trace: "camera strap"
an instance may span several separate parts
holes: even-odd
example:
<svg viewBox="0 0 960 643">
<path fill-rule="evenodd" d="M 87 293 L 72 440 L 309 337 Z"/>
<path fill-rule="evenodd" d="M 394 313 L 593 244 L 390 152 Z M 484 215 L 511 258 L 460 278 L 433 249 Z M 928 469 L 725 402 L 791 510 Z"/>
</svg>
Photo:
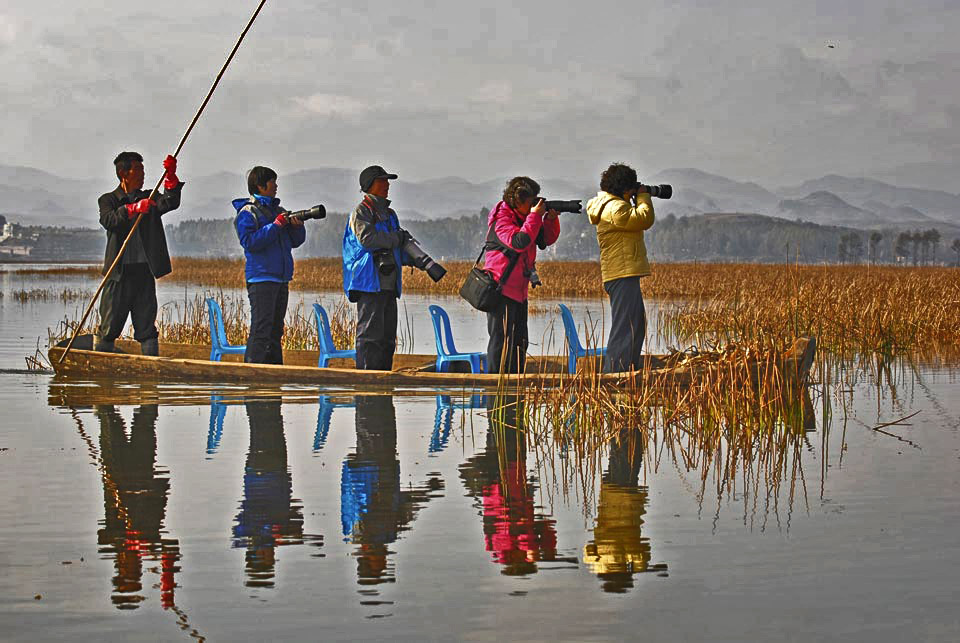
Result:
<svg viewBox="0 0 960 643">
<path fill-rule="evenodd" d="M 494 222 L 490 224 L 484 244 L 475 262 L 475 268 L 488 249 L 499 251 L 509 258 L 509 262 L 507 267 L 498 281 L 498 288 L 502 288 L 503 283 L 505 283 L 515 267 L 520 257 L 520 253 L 505 245 L 498 239 L 494 230 L 496 217 L 499 211 L 500 205 L 499 203 L 494 214 Z"/>
</svg>

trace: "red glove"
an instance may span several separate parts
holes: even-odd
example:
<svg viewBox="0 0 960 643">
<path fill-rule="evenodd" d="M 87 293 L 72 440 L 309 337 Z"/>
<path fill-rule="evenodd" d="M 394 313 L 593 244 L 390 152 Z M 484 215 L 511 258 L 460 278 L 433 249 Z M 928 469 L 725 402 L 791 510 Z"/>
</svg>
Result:
<svg viewBox="0 0 960 643">
<path fill-rule="evenodd" d="M 128 218 L 133 219 L 140 214 L 146 214 L 151 208 L 155 206 L 155 202 L 148 198 L 146 198 L 134 203 L 128 204 L 126 206 L 128 213 Z"/>
<path fill-rule="evenodd" d="M 284 214 L 278 214 L 273 223 L 281 227 L 288 225 L 288 221 Z"/>
<path fill-rule="evenodd" d="M 163 162 L 163 166 L 165 170 L 164 190 L 171 190 L 177 187 L 180 182 L 176 175 L 177 159 L 171 155 L 168 155 Z"/>
</svg>

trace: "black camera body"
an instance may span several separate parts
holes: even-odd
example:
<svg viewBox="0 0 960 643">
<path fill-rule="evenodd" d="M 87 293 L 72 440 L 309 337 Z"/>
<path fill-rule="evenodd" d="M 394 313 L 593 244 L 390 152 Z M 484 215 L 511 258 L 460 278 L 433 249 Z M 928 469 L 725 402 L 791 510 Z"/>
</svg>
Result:
<svg viewBox="0 0 960 643">
<path fill-rule="evenodd" d="M 561 213 L 581 213 L 582 209 L 582 200 L 545 200 L 544 205 L 547 210 L 555 210 Z"/>
<path fill-rule="evenodd" d="M 311 208 L 288 213 L 286 218 L 295 218 L 301 221 L 304 221 L 312 219 L 324 219 L 326 215 L 325 205 L 319 204 Z"/>
<path fill-rule="evenodd" d="M 395 273 L 397 266 L 392 251 L 388 249 L 380 249 L 373 252 L 373 260 L 378 272 L 383 275 L 389 275 Z"/>
<path fill-rule="evenodd" d="M 672 186 L 668 184 L 652 185 L 645 185 L 639 182 L 637 185 L 638 192 L 644 192 L 648 193 L 653 197 L 664 199 L 670 199 L 673 193 Z"/>
</svg>

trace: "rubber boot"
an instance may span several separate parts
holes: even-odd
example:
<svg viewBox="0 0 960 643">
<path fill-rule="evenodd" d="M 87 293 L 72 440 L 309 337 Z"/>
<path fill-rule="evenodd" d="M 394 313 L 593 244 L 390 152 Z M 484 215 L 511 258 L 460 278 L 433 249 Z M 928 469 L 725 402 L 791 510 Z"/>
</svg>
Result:
<svg viewBox="0 0 960 643">
<path fill-rule="evenodd" d="M 96 337 L 94 344 L 94 350 L 98 352 L 103 352 L 114 353 L 119 352 L 116 347 L 114 341 L 109 341 Z"/>
<path fill-rule="evenodd" d="M 141 342 L 140 341 L 141 349 L 141 355 L 148 356 L 159 356 L 158 338 L 152 338 Z"/>
</svg>

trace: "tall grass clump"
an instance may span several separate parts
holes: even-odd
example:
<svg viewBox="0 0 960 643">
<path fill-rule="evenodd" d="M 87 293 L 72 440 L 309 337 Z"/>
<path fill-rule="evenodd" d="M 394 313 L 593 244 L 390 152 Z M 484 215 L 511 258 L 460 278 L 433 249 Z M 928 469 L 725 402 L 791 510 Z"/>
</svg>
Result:
<svg viewBox="0 0 960 643">
<path fill-rule="evenodd" d="M 193 297 L 168 303 L 161 308 L 157 323 L 161 342 L 208 345 L 210 341 L 208 314 L 204 296 L 197 295 Z M 288 309 L 282 343 L 284 350 L 315 350 L 319 349 L 317 331 L 312 308 L 300 300 L 297 304 Z M 227 340 L 232 344 L 246 344 L 249 333 L 249 312 L 245 298 L 230 295 L 221 291 L 206 295 L 215 299 L 221 308 Z M 328 312 L 332 336 L 335 346 L 345 348 L 353 345 L 356 333 L 356 321 L 344 297 Z"/>
<path fill-rule="evenodd" d="M 676 306 L 668 306 L 659 316 L 660 334 L 672 334 L 682 339 L 707 337 L 716 342 L 749 342 L 803 335 L 816 335 L 821 347 L 841 356 L 876 353 L 888 356 L 940 346 L 960 346 L 960 282 L 957 270 L 946 268 L 911 268 L 860 266 L 762 266 L 738 266 L 734 275 L 728 267 L 711 266 L 706 270 L 725 283 L 722 291 L 704 291 Z"/>
</svg>

